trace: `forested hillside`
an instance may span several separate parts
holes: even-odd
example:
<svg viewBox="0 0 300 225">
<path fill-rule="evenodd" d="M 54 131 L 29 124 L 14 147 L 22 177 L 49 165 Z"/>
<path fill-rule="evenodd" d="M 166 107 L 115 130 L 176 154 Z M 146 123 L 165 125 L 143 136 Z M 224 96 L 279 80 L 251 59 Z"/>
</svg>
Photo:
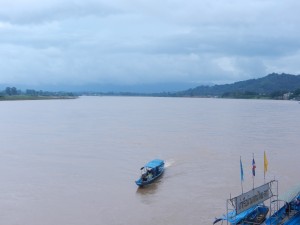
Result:
<svg viewBox="0 0 300 225">
<path fill-rule="evenodd" d="M 215 97 L 250 98 L 280 98 L 287 94 L 290 98 L 299 92 L 300 88 L 300 75 L 280 74 L 272 73 L 262 78 L 254 79 L 243 81 L 236 82 L 232 84 L 217 85 L 211 86 L 200 86 L 195 88 L 180 92 L 174 93 L 174 96 L 205 97 Z"/>
</svg>

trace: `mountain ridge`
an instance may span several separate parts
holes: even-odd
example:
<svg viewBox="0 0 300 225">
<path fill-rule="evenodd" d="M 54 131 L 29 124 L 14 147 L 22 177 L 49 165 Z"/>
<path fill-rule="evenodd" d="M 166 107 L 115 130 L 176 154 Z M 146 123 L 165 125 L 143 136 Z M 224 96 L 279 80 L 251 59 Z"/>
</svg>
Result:
<svg viewBox="0 0 300 225">
<path fill-rule="evenodd" d="M 173 95 L 178 96 L 205 97 L 209 96 L 224 97 L 224 95 L 232 93 L 250 93 L 260 95 L 269 95 L 275 92 L 292 92 L 300 88 L 300 75 L 295 75 L 283 73 L 281 74 L 276 73 L 272 73 L 264 77 L 235 82 L 231 84 L 227 84 L 210 86 L 200 86 L 183 91 L 177 92 Z"/>
</svg>

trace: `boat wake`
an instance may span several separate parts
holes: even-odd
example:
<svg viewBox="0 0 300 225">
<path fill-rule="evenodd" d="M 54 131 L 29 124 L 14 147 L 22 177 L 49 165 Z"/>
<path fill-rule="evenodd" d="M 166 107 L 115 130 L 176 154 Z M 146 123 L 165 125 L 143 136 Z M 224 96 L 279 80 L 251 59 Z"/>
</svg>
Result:
<svg viewBox="0 0 300 225">
<path fill-rule="evenodd" d="M 167 159 L 169 160 L 165 160 L 165 168 L 171 167 L 175 162 L 175 159 Z"/>
</svg>

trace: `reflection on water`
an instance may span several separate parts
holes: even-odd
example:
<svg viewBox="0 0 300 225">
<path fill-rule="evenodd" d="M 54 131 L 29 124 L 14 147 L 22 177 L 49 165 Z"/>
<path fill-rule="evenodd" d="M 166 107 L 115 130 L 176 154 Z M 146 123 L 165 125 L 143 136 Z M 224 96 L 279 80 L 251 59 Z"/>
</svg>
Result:
<svg viewBox="0 0 300 225">
<path fill-rule="evenodd" d="M 138 187 L 136 191 L 136 194 L 141 202 L 142 203 L 149 206 L 155 203 L 157 200 L 156 196 L 159 191 L 161 186 L 163 182 L 162 182 L 165 171 L 159 178 L 152 183 L 148 185 L 142 187 Z"/>
</svg>

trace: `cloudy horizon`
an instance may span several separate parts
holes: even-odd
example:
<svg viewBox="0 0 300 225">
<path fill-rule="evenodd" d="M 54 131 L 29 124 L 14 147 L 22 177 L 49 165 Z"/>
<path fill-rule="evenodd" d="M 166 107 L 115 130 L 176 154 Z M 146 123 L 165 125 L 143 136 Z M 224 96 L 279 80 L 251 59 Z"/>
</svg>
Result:
<svg viewBox="0 0 300 225">
<path fill-rule="evenodd" d="M 234 0 L 202 1 L 187 0 L 159 1 L 151 0 L 103 1 L 89 0 L 84 1 L 68 0 L 59 1 L 55 0 L 15 0 L 11 2 L 0 0 L 0 84 L 31 85 L 84 85 L 97 84 L 130 85 L 174 83 L 206 84 L 210 83 L 221 84 L 261 77 L 273 72 L 280 73 L 300 74 L 300 31 L 298 27 L 300 23 L 298 12 L 300 2 L 295 0 L 280 1 L 276 0 L 250 0 L 242 1 Z"/>
</svg>

